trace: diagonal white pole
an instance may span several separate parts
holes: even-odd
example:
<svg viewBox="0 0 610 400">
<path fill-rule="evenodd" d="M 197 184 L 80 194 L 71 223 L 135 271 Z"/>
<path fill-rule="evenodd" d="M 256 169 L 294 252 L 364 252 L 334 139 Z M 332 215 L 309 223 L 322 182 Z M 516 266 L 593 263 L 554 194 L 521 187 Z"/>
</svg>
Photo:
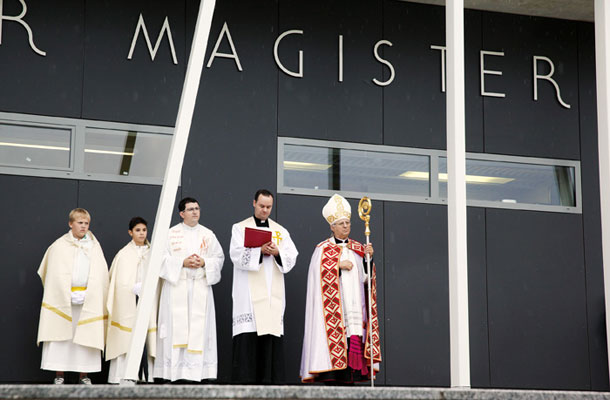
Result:
<svg viewBox="0 0 610 400">
<path fill-rule="evenodd" d="M 606 317 L 606 331 L 610 333 L 610 81 L 610 4 L 605 0 L 595 0 L 594 6 L 595 20 L 595 40 L 597 99 L 598 138 L 600 197 L 602 241 L 604 286 Z M 607 337 L 608 354 L 610 354 L 610 334 Z"/>
<path fill-rule="evenodd" d="M 201 0 L 200 6 L 189 59 L 173 137 L 154 227 L 149 263 L 143 285 L 131 338 L 130 348 L 127 354 L 125 374 L 124 380 L 136 381 L 138 377 L 138 371 L 148 328 L 149 318 L 152 310 L 158 283 L 158 277 L 166 245 L 167 237 L 188 139 L 202 71 L 215 5 L 215 0 Z"/>
<path fill-rule="evenodd" d="M 463 0 L 446 0 L 447 84 L 446 98 L 447 114 L 447 155 L 448 181 L 448 239 L 449 273 L 450 329 L 450 345 L 451 387 L 470 388 L 470 371 L 468 297 L 467 240 L 465 165 L 465 105 L 464 60 L 464 15 Z"/>
</svg>

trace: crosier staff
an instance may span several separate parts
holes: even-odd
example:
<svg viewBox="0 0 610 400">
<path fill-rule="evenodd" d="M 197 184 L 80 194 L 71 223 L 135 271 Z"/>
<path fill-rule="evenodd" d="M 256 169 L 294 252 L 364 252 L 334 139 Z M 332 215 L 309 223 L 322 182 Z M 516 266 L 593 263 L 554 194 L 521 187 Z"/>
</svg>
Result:
<svg viewBox="0 0 610 400">
<path fill-rule="evenodd" d="M 369 333 L 370 367 L 371 387 L 374 387 L 374 368 L 373 345 L 373 328 L 372 324 L 373 320 L 372 309 L 372 272 L 370 254 L 366 253 L 367 270 L 368 280 L 368 311 Z M 367 196 L 361 198 L 358 207 L 359 216 L 365 223 L 365 229 L 366 245 L 368 246 L 370 242 L 369 237 L 371 232 L 369 227 L 370 217 L 370 212 L 372 208 L 372 204 L 370 200 Z"/>
</svg>

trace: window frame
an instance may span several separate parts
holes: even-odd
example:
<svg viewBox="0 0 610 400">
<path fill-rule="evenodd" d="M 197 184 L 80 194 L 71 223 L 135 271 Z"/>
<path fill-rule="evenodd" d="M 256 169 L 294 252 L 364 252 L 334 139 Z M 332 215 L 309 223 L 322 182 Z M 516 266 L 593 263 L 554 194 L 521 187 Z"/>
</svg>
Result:
<svg viewBox="0 0 610 400">
<path fill-rule="evenodd" d="M 328 197 L 337 192 L 346 197 L 359 199 L 363 196 L 367 196 L 374 200 L 436 204 L 447 205 L 447 199 L 439 197 L 439 182 L 438 177 L 440 157 L 446 157 L 446 151 L 440 150 L 369 144 L 286 137 L 278 137 L 277 172 L 277 192 L 283 194 L 292 194 Z M 420 155 L 429 156 L 430 166 L 429 192 L 431 196 L 419 196 L 371 193 L 348 191 L 339 191 L 324 189 L 314 189 L 293 187 L 284 185 L 284 145 L 291 145 L 368 151 Z M 574 168 L 575 206 L 545 205 L 526 203 L 505 203 L 493 201 L 475 200 L 467 200 L 467 206 L 477 207 L 509 209 L 582 214 L 582 194 L 580 161 L 574 160 L 539 158 L 485 153 L 476 153 L 466 152 L 466 158 L 473 160 L 504 162 L 552 166 L 558 166 Z"/>
<path fill-rule="evenodd" d="M 139 133 L 166 135 L 173 136 L 174 127 L 91 120 L 62 117 L 58 117 L 0 112 L 0 124 L 23 126 L 29 126 L 67 129 L 71 130 L 70 151 L 70 168 L 28 167 L 8 166 L 0 165 L 0 174 L 10 175 L 29 176 L 98 181 L 158 185 L 162 185 L 164 177 L 146 177 L 93 173 L 86 173 L 84 167 L 85 151 L 85 138 L 86 130 L 90 128 L 126 131 L 135 131 Z"/>
</svg>

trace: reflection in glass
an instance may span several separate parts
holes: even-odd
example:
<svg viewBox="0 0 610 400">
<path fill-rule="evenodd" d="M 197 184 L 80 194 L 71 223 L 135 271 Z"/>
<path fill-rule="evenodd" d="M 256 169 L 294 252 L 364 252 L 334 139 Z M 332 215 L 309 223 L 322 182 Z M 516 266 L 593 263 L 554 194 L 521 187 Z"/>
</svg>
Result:
<svg viewBox="0 0 610 400">
<path fill-rule="evenodd" d="M 427 178 L 419 179 L 408 179 L 403 175 L 408 172 L 424 174 L 429 174 L 429 157 L 420 155 L 334 148 L 285 144 L 284 149 L 284 185 L 288 187 L 321 190 L 350 191 L 354 192 L 420 196 L 424 197 L 429 196 L 429 183 Z"/>
<path fill-rule="evenodd" d="M 85 172 L 90 173 L 145 177 L 163 177 L 169 152 L 171 141 L 171 135 L 150 134 L 132 131 L 87 128 L 85 139 L 85 151 L 84 164 Z"/>
<path fill-rule="evenodd" d="M 5 124 L 0 124 L 0 164 L 6 166 L 26 167 L 31 168 L 66 169 L 70 168 L 70 153 L 71 133 L 71 129 Z"/>
<path fill-rule="evenodd" d="M 485 160 L 466 159 L 466 173 L 467 195 L 468 200 L 490 201 L 508 204 L 522 203 L 540 205 L 554 205 L 576 207 L 575 194 L 575 167 L 517 163 Z M 447 198 L 447 157 L 439 157 L 439 194 L 441 198 Z"/>
</svg>

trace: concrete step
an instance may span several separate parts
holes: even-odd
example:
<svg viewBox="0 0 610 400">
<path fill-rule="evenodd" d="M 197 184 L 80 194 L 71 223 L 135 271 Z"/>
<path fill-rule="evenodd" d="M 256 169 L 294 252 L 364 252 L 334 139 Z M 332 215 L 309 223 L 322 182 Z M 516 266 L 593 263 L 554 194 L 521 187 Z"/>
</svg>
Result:
<svg viewBox="0 0 610 400">
<path fill-rule="evenodd" d="M 265 386 L 200 384 L 188 385 L 155 384 L 130 386 L 106 385 L 23 385 L 0 385 L 0 399 L 135 399 L 211 399 L 215 400 L 228 399 L 250 400 L 287 399 L 321 400 L 328 399 L 348 400 L 363 399 L 389 400 L 394 399 L 433 400 L 506 400 L 510 399 L 523 400 L 543 400 L 552 399 L 563 400 L 582 399 L 593 400 L 610 399 L 610 393 L 606 392 L 513 390 L 485 389 L 414 388 L 406 387 L 378 387 L 372 388 L 368 386 L 340 387 L 306 385 L 298 386 Z"/>
</svg>

